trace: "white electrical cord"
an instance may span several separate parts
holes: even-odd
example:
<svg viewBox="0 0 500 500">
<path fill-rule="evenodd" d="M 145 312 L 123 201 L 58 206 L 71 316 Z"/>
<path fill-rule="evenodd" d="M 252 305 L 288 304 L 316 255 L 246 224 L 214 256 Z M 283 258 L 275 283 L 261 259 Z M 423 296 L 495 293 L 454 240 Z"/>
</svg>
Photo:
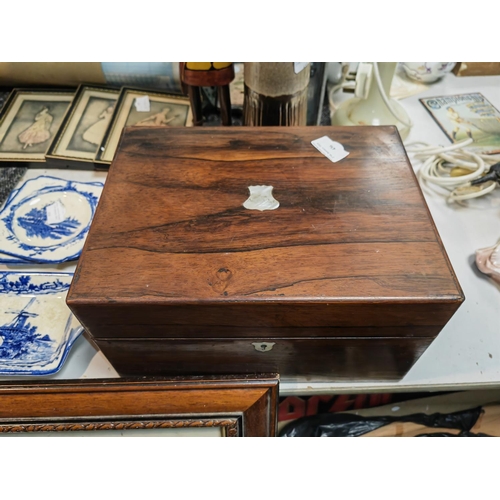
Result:
<svg viewBox="0 0 500 500">
<path fill-rule="evenodd" d="M 354 86 L 347 81 L 347 76 L 349 72 L 349 64 L 344 64 L 342 67 L 342 73 L 341 80 L 336 84 L 332 86 L 328 92 L 328 96 L 330 109 L 330 119 L 332 119 L 335 112 L 337 108 L 334 102 L 333 97 L 334 94 L 341 89 L 351 87 L 354 91 Z"/>
<path fill-rule="evenodd" d="M 407 127 L 410 128 L 414 125 L 411 120 L 407 121 L 401 118 L 395 111 L 388 97 L 385 92 L 383 87 L 377 62 L 372 62 L 373 70 L 376 82 L 381 96 L 384 102 L 393 116 L 400 122 Z"/>
<path fill-rule="evenodd" d="M 408 153 L 414 154 L 414 158 L 421 161 L 423 165 L 417 170 L 417 175 L 422 185 L 433 186 L 433 191 L 446 196 L 448 202 L 461 201 L 483 196 L 494 190 L 498 184 L 494 181 L 488 181 L 482 184 L 472 185 L 471 182 L 481 177 L 488 172 L 490 166 L 500 161 L 498 156 L 481 154 L 466 148 L 474 140 L 468 139 L 447 147 L 433 146 L 423 143 L 412 143 L 405 146 Z"/>
</svg>

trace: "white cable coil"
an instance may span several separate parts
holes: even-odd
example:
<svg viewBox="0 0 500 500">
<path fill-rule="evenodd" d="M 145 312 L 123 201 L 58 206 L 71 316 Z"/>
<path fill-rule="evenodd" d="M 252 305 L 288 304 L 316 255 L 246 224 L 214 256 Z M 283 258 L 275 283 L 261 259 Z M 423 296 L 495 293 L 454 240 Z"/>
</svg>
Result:
<svg viewBox="0 0 500 500">
<path fill-rule="evenodd" d="M 414 158 L 423 162 L 417 172 L 417 176 L 422 184 L 438 186 L 432 190 L 447 197 L 448 202 L 460 201 L 484 196 L 494 190 L 498 184 L 494 181 L 488 181 L 483 184 L 472 185 L 471 182 L 481 177 L 489 171 L 489 167 L 499 161 L 498 156 L 481 154 L 465 148 L 473 142 L 473 139 L 468 139 L 447 147 L 432 146 L 424 143 L 413 143 L 406 145 L 407 153 L 414 153 Z M 461 175 L 453 176 L 453 171 L 457 167 L 471 172 Z"/>
</svg>

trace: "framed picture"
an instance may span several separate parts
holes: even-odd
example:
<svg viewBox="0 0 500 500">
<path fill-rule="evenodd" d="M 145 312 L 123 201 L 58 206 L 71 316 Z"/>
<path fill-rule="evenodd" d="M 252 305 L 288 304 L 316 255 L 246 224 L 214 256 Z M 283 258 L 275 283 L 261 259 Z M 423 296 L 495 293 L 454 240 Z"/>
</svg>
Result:
<svg viewBox="0 0 500 500">
<path fill-rule="evenodd" d="M 74 92 L 43 90 L 15 89 L 11 93 L 0 114 L 0 161 L 18 162 L 44 162 L 46 153 L 60 126 L 74 96 Z"/>
<path fill-rule="evenodd" d="M 122 88 L 109 127 L 99 149 L 96 159 L 97 163 L 110 164 L 113 159 L 124 127 L 135 126 L 158 126 L 173 127 L 192 126 L 192 114 L 189 100 L 187 97 L 127 88 Z M 144 107 L 138 105 L 137 98 L 141 104 L 145 102 Z"/>
<path fill-rule="evenodd" d="M 119 95 L 119 90 L 86 85 L 82 85 L 77 90 L 71 106 L 46 154 L 47 161 L 57 166 L 88 166 L 93 164 L 96 154 L 111 120 L 114 108 Z"/>
<path fill-rule="evenodd" d="M 276 436 L 277 420 L 278 375 L 271 374 L 254 376 L 178 377 L 174 379 L 126 379 L 86 380 L 0 383 L 0 437 L 15 434 L 38 436 L 104 436 L 197 437 L 201 436 L 214 437 Z"/>
</svg>

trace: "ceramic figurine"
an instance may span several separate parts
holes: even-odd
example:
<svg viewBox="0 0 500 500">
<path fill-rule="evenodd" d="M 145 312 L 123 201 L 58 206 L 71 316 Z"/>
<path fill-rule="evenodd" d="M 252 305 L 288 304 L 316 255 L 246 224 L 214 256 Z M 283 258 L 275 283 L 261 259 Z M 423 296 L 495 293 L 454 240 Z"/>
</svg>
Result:
<svg viewBox="0 0 500 500">
<path fill-rule="evenodd" d="M 200 87 L 217 87 L 220 105 L 222 125 L 231 125 L 231 108 L 229 84 L 235 77 L 233 63 L 225 62 L 186 62 L 180 64 L 180 74 L 183 85 L 189 95 L 193 116 L 193 125 L 198 126 L 203 125 L 201 96 L 200 91 Z"/>
</svg>

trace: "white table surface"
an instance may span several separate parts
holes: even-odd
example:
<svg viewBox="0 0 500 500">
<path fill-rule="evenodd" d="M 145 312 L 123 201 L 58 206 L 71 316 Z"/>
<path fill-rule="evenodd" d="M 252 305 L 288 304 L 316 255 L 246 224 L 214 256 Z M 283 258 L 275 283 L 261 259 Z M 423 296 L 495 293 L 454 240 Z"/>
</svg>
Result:
<svg viewBox="0 0 500 500">
<path fill-rule="evenodd" d="M 348 382 L 336 383 L 333 379 L 281 378 L 280 395 L 299 394 L 327 394 L 342 393 L 456 390 L 490 388 L 500 387 L 500 287 L 476 270 L 473 259 L 476 249 L 493 245 L 500 237 L 500 188 L 493 195 L 479 203 L 477 208 L 465 208 L 458 205 L 448 205 L 442 197 L 424 192 L 427 202 L 452 264 L 465 294 L 466 300 L 436 339 L 401 381 L 392 383 L 384 382 Z M 405 142 L 422 141 L 437 145 L 447 145 L 451 143 L 418 100 L 422 97 L 448 95 L 460 93 L 480 92 L 500 110 L 500 76 L 488 77 L 456 77 L 450 74 L 441 81 L 430 85 L 426 91 L 400 101 L 415 124 Z M 75 344 L 62 369 L 47 379 L 110 378 L 118 377 L 116 372 L 100 352 L 96 351 L 82 335 Z M 81 181 L 104 180 L 106 174 L 102 172 L 37 169 L 28 171 L 23 180 L 45 174 Z M 25 266 L 0 264 L 0 270 L 62 271 L 72 273 L 76 264 Z"/>
</svg>

